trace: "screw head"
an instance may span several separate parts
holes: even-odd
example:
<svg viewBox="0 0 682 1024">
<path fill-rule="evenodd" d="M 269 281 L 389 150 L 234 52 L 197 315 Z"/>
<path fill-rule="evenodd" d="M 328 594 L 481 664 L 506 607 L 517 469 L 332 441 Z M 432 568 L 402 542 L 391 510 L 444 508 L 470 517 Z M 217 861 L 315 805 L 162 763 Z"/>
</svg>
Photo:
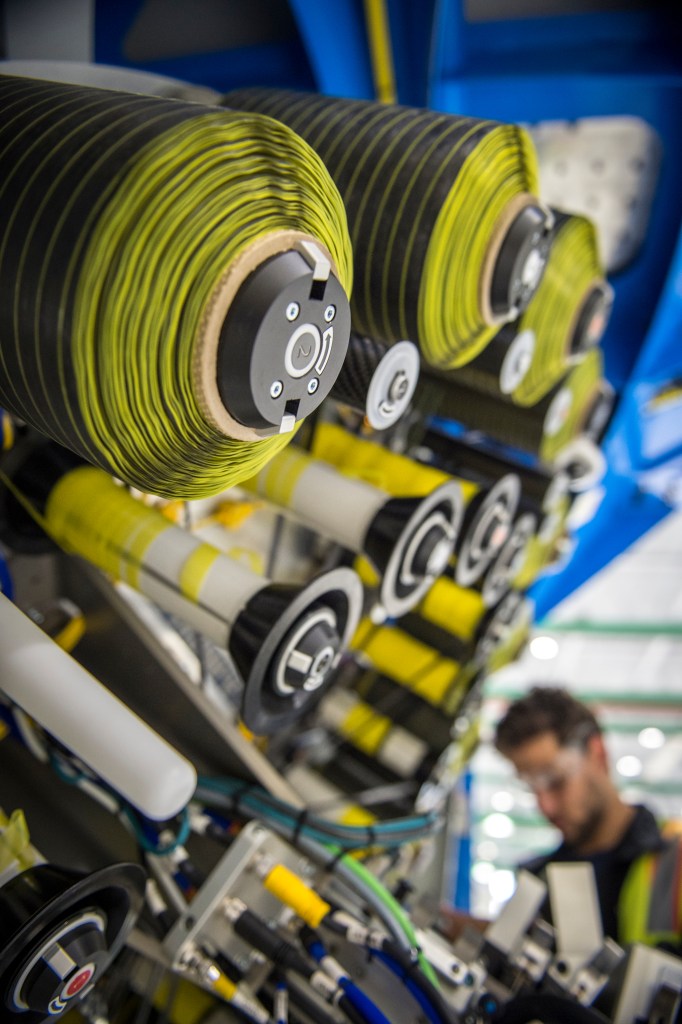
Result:
<svg viewBox="0 0 682 1024">
<path fill-rule="evenodd" d="M 310 395 L 314 394 L 317 390 L 319 385 L 319 380 L 314 377 L 308 382 L 307 390 Z"/>
<path fill-rule="evenodd" d="M 324 318 L 327 323 L 330 323 L 334 319 L 336 312 L 336 308 L 332 303 L 326 307 L 324 314 Z"/>
<path fill-rule="evenodd" d="M 409 380 L 407 375 L 404 371 L 400 370 L 395 375 L 388 389 L 388 394 L 390 402 L 397 402 L 404 398 L 409 386 Z"/>
<path fill-rule="evenodd" d="M 293 301 L 288 304 L 286 311 L 286 316 L 287 320 L 291 322 L 295 321 L 298 316 L 300 312 L 300 307 L 298 303 Z"/>
<path fill-rule="evenodd" d="M 281 380 L 276 380 L 271 384 L 270 391 L 270 396 L 274 399 L 280 397 L 283 391 L 283 384 Z"/>
</svg>

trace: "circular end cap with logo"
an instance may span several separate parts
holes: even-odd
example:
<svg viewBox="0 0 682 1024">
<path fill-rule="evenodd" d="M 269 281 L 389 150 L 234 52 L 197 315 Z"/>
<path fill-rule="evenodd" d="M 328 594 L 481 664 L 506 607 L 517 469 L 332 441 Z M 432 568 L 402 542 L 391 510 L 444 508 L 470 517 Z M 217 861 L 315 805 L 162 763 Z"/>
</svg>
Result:
<svg viewBox="0 0 682 1024">
<path fill-rule="evenodd" d="M 283 252 L 265 261 L 245 280 L 231 304 L 222 326 L 217 359 L 217 385 L 224 407 L 239 422 L 266 435 L 291 431 L 297 422 L 314 411 L 329 393 L 341 369 L 348 347 L 350 335 L 350 307 L 345 291 L 319 248 L 311 243 L 302 243 L 297 250 Z"/>
</svg>

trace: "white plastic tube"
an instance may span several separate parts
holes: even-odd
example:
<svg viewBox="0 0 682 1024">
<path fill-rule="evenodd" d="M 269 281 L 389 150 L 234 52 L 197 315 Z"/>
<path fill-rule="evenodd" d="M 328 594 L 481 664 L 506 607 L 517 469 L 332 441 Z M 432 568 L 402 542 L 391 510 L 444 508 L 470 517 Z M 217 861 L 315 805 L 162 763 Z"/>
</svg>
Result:
<svg viewBox="0 0 682 1024">
<path fill-rule="evenodd" d="M 390 500 L 387 493 L 363 481 L 346 477 L 332 465 L 314 458 L 305 452 L 292 446 L 275 456 L 263 470 L 245 486 L 273 503 L 294 513 L 323 535 L 356 552 L 360 551 L 370 524 L 378 512 Z"/>
<path fill-rule="evenodd" d="M 154 820 L 167 820 L 180 812 L 194 793 L 197 779 L 194 767 L 132 711 L 59 647 L 5 597 L 0 594 L 0 691 L 25 711 L 143 814 Z"/>
</svg>

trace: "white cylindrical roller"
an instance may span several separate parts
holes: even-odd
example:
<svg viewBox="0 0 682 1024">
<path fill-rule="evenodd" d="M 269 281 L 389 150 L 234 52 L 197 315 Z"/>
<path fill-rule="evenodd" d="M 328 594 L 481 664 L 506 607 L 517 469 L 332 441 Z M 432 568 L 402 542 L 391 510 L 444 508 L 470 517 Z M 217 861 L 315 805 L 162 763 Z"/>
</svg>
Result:
<svg viewBox="0 0 682 1024">
<path fill-rule="evenodd" d="M 552 400 L 547 410 L 544 421 L 543 428 L 543 432 L 545 436 L 552 438 L 556 436 L 565 424 L 570 414 L 574 399 L 573 394 L 568 386 L 564 386 L 557 391 Z"/>
<path fill-rule="evenodd" d="M 524 379 L 531 365 L 536 342 L 535 332 L 529 328 L 518 333 L 510 344 L 500 369 L 499 382 L 500 391 L 505 395 L 511 395 Z"/>
<path fill-rule="evenodd" d="M 276 505 L 290 510 L 321 534 L 354 551 L 361 551 L 367 531 L 373 519 L 389 498 L 386 492 L 360 480 L 354 480 L 340 473 L 337 469 L 299 449 L 290 447 L 279 454 L 246 486 Z"/>
<path fill-rule="evenodd" d="M 212 547 L 186 531 L 169 523 L 167 529 L 152 540 L 145 550 L 143 563 L 137 566 L 125 561 L 126 553 L 122 557 L 121 579 L 129 583 L 131 570 L 136 574 L 136 588 L 165 610 L 182 618 L 222 647 L 228 643 L 232 626 L 250 598 L 269 582 L 238 561 Z M 187 588 L 188 567 L 192 559 L 195 563 L 195 581 Z M 187 596 L 188 588 L 193 597 Z"/>
<path fill-rule="evenodd" d="M 400 776 L 407 778 L 413 777 L 429 753 L 428 743 L 393 722 L 349 691 L 337 690 L 329 693 L 320 704 L 318 711 L 320 723 Z"/>
<path fill-rule="evenodd" d="M 6 597 L 0 595 L 0 689 L 143 814 L 154 820 L 167 820 L 180 812 L 193 795 L 196 785 L 196 771 L 190 763 L 46 635 Z"/>
<path fill-rule="evenodd" d="M 555 459 L 553 464 L 556 469 L 566 472 L 569 478 L 569 488 L 574 493 L 579 493 L 597 486 L 605 476 L 607 468 L 606 458 L 603 451 L 587 435 L 580 435 L 564 447 Z"/>
<path fill-rule="evenodd" d="M 418 348 L 411 341 L 400 341 L 388 348 L 385 356 L 378 365 L 368 388 L 366 403 L 366 414 L 369 424 L 376 430 L 384 430 L 398 421 L 406 411 L 413 396 L 418 382 L 420 363 Z"/>
</svg>

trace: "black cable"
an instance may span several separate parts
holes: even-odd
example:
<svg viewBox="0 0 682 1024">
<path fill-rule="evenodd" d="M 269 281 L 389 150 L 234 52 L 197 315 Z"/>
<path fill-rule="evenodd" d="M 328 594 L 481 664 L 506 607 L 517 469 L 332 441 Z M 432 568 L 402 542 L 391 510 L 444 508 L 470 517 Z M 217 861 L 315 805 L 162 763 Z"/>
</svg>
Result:
<svg viewBox="0 0 682 1024">
<path fill-rule="evenodd" d="M 582 1005 L 569 998 L 550 994 L 534 993 L 530 995 L 518 996 L 504 1005 L 492 1018 L 492 1024 L 530 1024 L 537 1021 L 541 1024 L 609 1024 L 608 1018 L 596 1010 Z"/>
<path fill-rule="evenodd" d="M 338 999 L 337 1004 L 351 1024 L 368 1024 L 367 1020 L 364 1016 L 353 1004 L 345 994 Z"/>
<path fill-rule="evenodd" d="M 338 1024 L 336 1018 L 329 1013 L 322 1007 L 321 1003 L 314 998 L 303 984 L 296 983 L 294 979 L 289 979 L 289 991 L 290 1005 L 296 1008 L 303 1013 L 316 1024 Z"/>
<path fill-rule="evenodd" d="M 247 908 L 233 922 L 234 931 L 242 939 L 265 955 L 275 966 L 283 970 L 292 970 L 308 980 L 314 972 L 314 969 L 305 957 L 288 940 L 284 939 L 272 928 L 268 924 Z"/>
<path fill-rule="evenodd" d="M 455 1021 L 454 1011 L 445 1000 L 442 994 L 421 970 L 418 961 L 414 960 L 394 941 L 387 938 L 383 944 L 383 951 L 398 965 L 405 975 L 427 998 L 443 1021 Z"/>
</svg>

